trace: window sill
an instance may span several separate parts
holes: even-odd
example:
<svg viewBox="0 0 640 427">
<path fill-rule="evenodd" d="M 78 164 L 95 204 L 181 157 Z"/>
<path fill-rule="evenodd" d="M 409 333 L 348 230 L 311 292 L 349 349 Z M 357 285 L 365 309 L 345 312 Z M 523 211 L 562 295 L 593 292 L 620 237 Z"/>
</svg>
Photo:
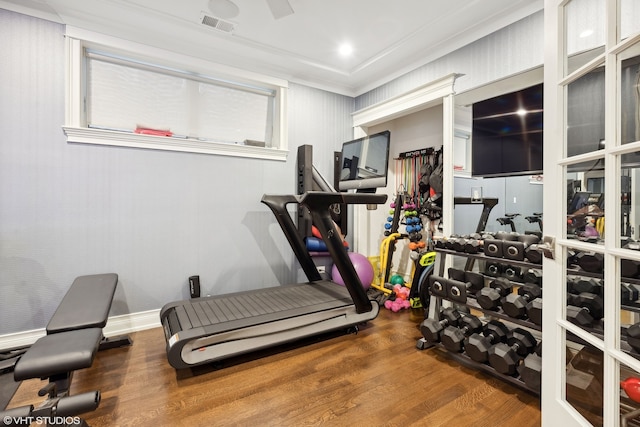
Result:
<svg viewBox="0 0 640 427">
<path fill-rule="evenodd" d="M 269 148 L 223 143 L 171 137 L 144 135 L 110 130 L 62 126 L 67 138 L 67 142 L 100 145 L 104 145 L 147 149 L 186 152 L 204 154 L 286 161 L 288 151 L 274 148 Z"/>
</svg>

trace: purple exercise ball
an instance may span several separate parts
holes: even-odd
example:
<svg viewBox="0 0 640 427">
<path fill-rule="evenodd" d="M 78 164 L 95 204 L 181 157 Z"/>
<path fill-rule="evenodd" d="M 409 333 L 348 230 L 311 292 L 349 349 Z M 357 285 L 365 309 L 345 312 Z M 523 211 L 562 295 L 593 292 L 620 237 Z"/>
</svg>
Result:
<svg viewBox="0 0 640 427">
<path fill-rule="evenodd" d="M 365 290 L 369 288 L 374 278 L 374 268 L 368 258 L 361 254 L 353 252 L 349 252 L 348 254 L 359 278 Z M 333 281 L 338 284 L 344 286 L 344 282 L 335 264 L 333 264 L 331 276 Z"/>
</svg>

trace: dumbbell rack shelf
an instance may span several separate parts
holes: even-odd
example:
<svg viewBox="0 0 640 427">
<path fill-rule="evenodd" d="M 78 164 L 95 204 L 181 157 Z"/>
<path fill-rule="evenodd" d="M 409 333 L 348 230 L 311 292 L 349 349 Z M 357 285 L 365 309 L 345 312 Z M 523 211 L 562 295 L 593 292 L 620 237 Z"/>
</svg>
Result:
<svg viewBox="0 0 640 427">
<path fill-rule="evenodd" d="M 471 300 L 464 304 L 458 302 L 454 302 L 455 305 L 461 305 L 471 309 L 479 311 L 490 317 L 511 323 L 541 332 L 541 326 L 538 325 L 525 319 L 514 318 L 507 315 L 500 311 L 487 310 L 481 307 L 473 300 Z"/>
<path fill-rule="evenodd" d="M 444 274 L 444 261 L 447 255 L 459 256 L 468 258 L 469 259 L 480 260 L 492 262 L 499 262 L 516 266 L 535 269 L 540 269 L 543 267 L 539 264 L 536 264 L 525 261 L 512 260 L 504 258 L 499 258 L 487 256 L 483 253 L 471 254 L 473 253 L 460 252 L 449 249 L 436 248 L 435 252 L 443 254 L 443 258 L 440 264 L 439 269 L 440 269 L 439 273 L 440 275 Z"/>
<path fill-rule="evenodd" d="M 481 253 L 473 254 L 446 249 L 438 248 L 434 251 L 443 255 L 439 265 L 438 275 L 444 278 L 444 273 L 446 257 L 448 255 L 464 257 L 471 259 L 492 262 L 502 262 L 511 265 L 531 269 L 542 269 L 541 265 L 524 261 L 510 260 L 502 258 L 489 257 Z M 454 304 L 461 305 L 465 305 L 469 308 L 480 311 L 490 316 L 511 322 L 515 324 L 540 331 L 541 327 L 529 321 L 511 317 L 505 314 L 500 311 L 486 310 L 482 308 L 472 300 L 464 304 L 457 302 Z M 429 316 L 432 317 L 441 307 L 441 298 L 437 297 L 431 296 L 429 308 Z M 483 274 L 484 278 L 490 280 L 495 277 Z M 523 283 L 515 281 L 510 281 L 517 286 L 521 286 Z"/>
<path fill-rule="evenodd" d="M 437 348 L 446 353 L 446 356 L 469 368 L 478 370 L 497 377 L 502 380 L 512 385 L 525 390 L 537 396 L 540 396 L 538 392 L 527 387 L 526 384 L 517 377 L 505 375 L 498 372 L 492 367 L 489 365 L 477 362 L 462 353 L 455 353 L 447 351 L 443 345 L 439 343 L 431 343 L 422 338 L 420 338 L 417 343 L 416 347 L 421 350 L 432 348 Z"/>
<path fill-rule="evenodd" d="M 443 258 L 440 264 L 438 274 L 444 276 L 444 268 L 446 255 L 459 256 L 471 259 L 489 262 L 500 262 L 511 265 L 531 269 L 541 269 L 542 265 L 522 261 L 510 260 L 502 258 L 489 257 L 481 253 L 476 254 L 472 254 L 446 249 L 436 248 L 435 252 L 443 254 Z M 477 310 L 484 311 L 486 314 L 505 319 L 524 326 L 539 330 L 539 326 L 527 321 L 522 321 L 510 317 L 498 312 L 484 310 L 475 304 L 466 303 L 469 307 Z M 603 273 L 596 273 L 574 268 L 568 268 L 566 271 L 569 276 L 580 276 L 592 278 L 603 279 Z M 640 299 L 636 303 L 625 303 L 621 305 L 621 309 L 633 312 L 640 313 Z M 640 279 L 624 277 L 622 281 L 629 284 L 640 285 Z M 516 285 L 521 285 L 522 283 L 515 281 L 511 281 Z M 485 278 L 490 279 L 493 277 L 485 275 Z M 439 304 L 435 308 L 440 309 Z"/>
<path fill-rule="evenodd" d="M 427 341 L 424 337 L 417 341 L 416 347 L 421 350 L 432 348 L 437 348 L 445 351 L 447 355 L 457 362 L 464 366 L 484 372 L 496 377 L 510 384 L 523 389 L 539 397 L 539 392 L 528 387 L 520 378 L 500 373 L 488 364 L 477 362 L 463 353 L 456 353 L 448 351 L 441 343 Z M 465 269 L 472 269 L 474 261 L 499 262 L 528 269 L 542 269 L 541 265 L 528 262 L 487 256 L 483 253 L 470 253 L 441 248 L 436 248 L 435 251 L 443 256 L 440 260 L 437 274 L 444 278 L 446 259 L 447 255 L 467 258 Z M 485 309 L 479 306 L 474 299 L 468 299 L 465 304 L 458 301 L 450 301 L 458 307 L 465 307 L 482 313 L 487 317 L 541 332 L 541 327 L 528 320 L 511 317 L 502 312 L 501 308 L 497 311 Z M 435 319 L 442 305 L 442 300 L 447 298 L 431 295 L 428 316 Z M 496 278 L 481 273 L 487 281 Z M 515 286 L 520 286 L 524 283 L 511 281 Z"/>
</svg>

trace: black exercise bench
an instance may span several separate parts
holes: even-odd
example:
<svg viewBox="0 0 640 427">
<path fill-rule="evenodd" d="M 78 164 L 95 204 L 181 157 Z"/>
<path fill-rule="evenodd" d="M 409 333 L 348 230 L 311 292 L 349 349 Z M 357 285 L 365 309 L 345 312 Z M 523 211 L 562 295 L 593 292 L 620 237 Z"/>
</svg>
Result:
<svg viewBox="0 0 640 427">
<path fill-rule="evenodd" d="M 97 409 L 100 401 L 100 391 L 95 391 L 69 396 L 70 387 L 74 371 L 90 367 L 98 349 L 132 343 L 127 339 L 108 340 L 103 337 L 102 329 L 106 324 L 119 277 L 115 274 L 98 274 L 76 278 L 50 320 L 46 328 L 47 335 L 37 340 L 20 358 L 14 367 L 14 380 L 19 381 L 35 378 L 48 379 L 48 384 L 38 392 L 39 396 L 49 396 L 37 409 L 30 405 L 8 410 L 0 414 L 5 425 L 28 425 L 38 419 L 44 419 L 50 425 L 86 425 L 86 421 L 68 418 Z"/>
</svg>

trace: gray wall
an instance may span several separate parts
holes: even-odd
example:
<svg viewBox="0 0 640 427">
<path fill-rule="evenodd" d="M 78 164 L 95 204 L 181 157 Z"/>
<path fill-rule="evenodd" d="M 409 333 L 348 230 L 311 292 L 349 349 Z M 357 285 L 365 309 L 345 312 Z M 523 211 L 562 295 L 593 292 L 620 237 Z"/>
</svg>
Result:
<svg viewBox="0 0 640 427">
<path fill-rule="evenodd" d="M 107 272 L 119 273 L 120 281 L 111 314 L 118 315 L 160 308 L 164 303 L 188 297 L 187 276 L 200 274 L 204 293 L 216 294 L 296 281 L 298 269 L 292 253 L 270 211 L 259 202 L 264 193 L 290 193 L 295 191 L 295 150 L 299 144 L 314 144 L 318 170 L 332 177 L 332 152 L 352 136 L 351 115 L 354 99 L 297 85 L 289 88 L 289 141 L 291 152 L 286 162 L 66 143 L 61 127 L 64 122 L 64 26 L 0 9 L 0 38 L 3 42 L 0 64 L 0 234 L 0 335 L 44 327 L 72 280 L 79 275 Z"/>
</svg>

